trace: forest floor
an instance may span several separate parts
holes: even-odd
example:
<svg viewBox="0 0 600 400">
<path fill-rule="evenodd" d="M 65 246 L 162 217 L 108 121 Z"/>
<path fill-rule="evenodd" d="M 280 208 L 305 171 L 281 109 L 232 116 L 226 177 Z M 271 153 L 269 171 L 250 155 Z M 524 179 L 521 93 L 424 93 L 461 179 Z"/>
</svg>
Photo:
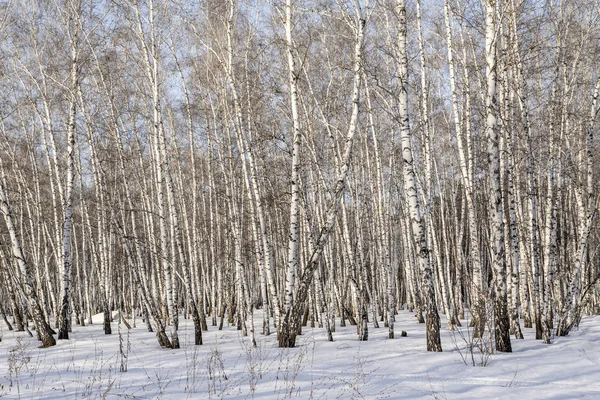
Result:
<svg viewBox="0 0 600 400">
<path fill-rule="evenodd" d="M 226 326 L 221 332 L 212 326 L 203 334 L 204 346 L 194 346 L 191 322 L 181 319 L 180 334 L 181 350 L 160 349 L 153 333 L 149 333 L 140 319 L 136 321 L 138 327 L 129 330 L 115 322 L 112 335 L 103 335 L 100 315 L 94 318 L 97 323 L 83 327 L 75 326 L 70 340 L 61 340 L 53 348 L 39 349 L 37 341 L 26 333 L 10 331 L 0 321 L 0 398 L 23 399 L 119 399 L 184 399 L 281 399 L 290 397 L 304 399 L 411 399 L 422 398 L 445 399 L 485 399 L 498 398 L 533 399 L 600 398 L 600 316 L 582 318 L 581 326 L 566 337 L 555 338 L 550 346 L 536 340 L 534 329 L 524 329 L 525 340 L 512 340 L 513 353 L 487 356 L 476 348 L 472 355 L 467 351 L 468 331 L 463 327 L 460 333 L 450 333 L 442 315 L 442 335 L 443 353 L 428 353 L 425 349 L 425 325 L 417 323 L 413 313 L 401 310 L 396 321 L 396 339 L 387 339 L 388 328 L 374 328 L 369 323 L 369 341 L 358 342 L 355 326 L 336 327 L 334 342 L 327 342 L 324 329 L 305 327 L 296 349 L 278 349 L 275 333 L 267 337 L 259 334 L 262 321 L 260 313 L 256 314 L 257 347 L 253 349 L 235 326 Z M 400 337 L 401 330 L 407 331 L 407 337 Z M 122 365 L 128 371 L 120 373 Z"/>
</svg>

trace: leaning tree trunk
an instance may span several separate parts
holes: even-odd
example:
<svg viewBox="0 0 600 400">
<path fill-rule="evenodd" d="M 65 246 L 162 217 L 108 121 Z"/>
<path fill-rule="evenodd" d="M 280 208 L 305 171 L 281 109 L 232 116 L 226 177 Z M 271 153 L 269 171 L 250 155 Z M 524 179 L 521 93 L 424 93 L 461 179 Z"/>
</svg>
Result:
<svg viewBox="0 0 600 400">
<path fill-rule="evenodd" d="M 0 209 L 4 215 L 6 225 L 9 232 L 13 253 L 20 271 L 21 284 L 29 306 L 31 314 L 35 324 L 38 335 L 42 342 L 42 347 L 48 347 L 53 346 L 57 343 L 52 335 L 53 332 L 47 320 L 45 319 L 41 304 L 34 287 L 31 269 L 26 260 L 21 245 L 9 204 L 5 186 L 6 186 L 4 168 L 0 162 Z"/>
<path fill-rule="evenodd" d="M 587 127 L 586 148 L 586 168 L 587 208 L 580 224 L 580 238 L 578 242 L 575 260 L 575 264 L 561 317 L 557 330 L 557 334 L 561 336 L 566 336 L 577 321 L 577 317 L 580 298 L 580 286 L 579 282 L 588 247 L 588 243 L 596 212 L 597 202 L 594 198 L 593 183 L 593 172 L 592 167 L 593 159 L 592 155 L 593 135 L 593 126 L 599 110 L 597 106 L 600 93 L 600 78 L 598 78 L 593 94 L 590 116 Z"/>
<path fill-rule="evenodd" d="M 299 280 L 299 284 L 295 285 L 295 279 L 297 259 L 297 238 L 290 233 L 288 260 L 288 268 L 286 280 L 285 307 L 281 316 L 278 332 L 279 347 L 294 347 L 304 310 L 307 296 L 315 272 L 334 226 L 340 200 L 345 189 L 352 151 L 352 146 L 357 129 L 360 95 L 363 43 L 366 21 L 363 11 L 358 3 L 356 3 L 354 32 L 355 38 L 353 73 L 352 111 L 343 153 L 330 200 L 324 216 L 325 221 L 320 231 L 315 237 L 314 243 L 311 247 L 306 263 Z M 291 42 L 291 0 L 286 2 L 286 30 L 288 42 L 288 61 L 291 72 L 294 66 Z M 290 72 L 291 91 L 297 93 L 297 78 L 295 73 Z M 296 153 L 296 136 L 294 142 L 294 156 Z M 299 196 L 299 191 L 295 194 L 292 190 L 292 196 Z M 290 222 L 292 232 L 294 228 L 293 222 Z M 292 99 L 292 110 L 294 110 L 294 103 Z M 298 152 L 300 152 L 298 136 Z M 297 165 L 293 159 L 293 166 Z"/>
</svg>

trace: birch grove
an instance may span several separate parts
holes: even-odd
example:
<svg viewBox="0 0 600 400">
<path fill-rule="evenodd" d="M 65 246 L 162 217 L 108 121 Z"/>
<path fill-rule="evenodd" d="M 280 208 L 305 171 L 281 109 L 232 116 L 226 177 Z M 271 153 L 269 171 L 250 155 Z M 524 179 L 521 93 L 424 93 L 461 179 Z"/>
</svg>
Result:
<svg viewBox="0 0 600 400">
<path fill-rule="evenodd" d="M 0 213 L 0 312 L 11 329 L 35 332 L 44 347 L 55 345 L 101 312 L 104 316 L 103 333 L 111 335 L 116 322 L 155 331 L 160 347 L 179 349 L 179 325 L 184 318 L 193 321 L 196 345 L 201 345 L 204 332 L 235 326 L 253 347 L 260 335 L 276 334 L 280 347 L 294 347 L 305 329 L 325 327 L 324 340 L 336 340 L 335 326 L 356 325 L 357 340 L 368 341 L 372 329 L 386 329 L 390 344 L 402 346 L 403 327 L 394 318 L 406 309 L 427 327 L 422 349 L 442 352 L 440 332 L 472 325 L 474 339 L 493 338 L 493 351 L 512 352 L 511 340 L 523 339 L 523 329 L 535 327 L 537 338 L 547 344 L 577 328 L 582 316 L 600 312 L 599 146 L 600 82 L 600 8 L 595 0 L 377 0 L 207 0 L 192 2 L 58 0 L 51 2 L 20 0 L 0 5 Z"/>
</svg>

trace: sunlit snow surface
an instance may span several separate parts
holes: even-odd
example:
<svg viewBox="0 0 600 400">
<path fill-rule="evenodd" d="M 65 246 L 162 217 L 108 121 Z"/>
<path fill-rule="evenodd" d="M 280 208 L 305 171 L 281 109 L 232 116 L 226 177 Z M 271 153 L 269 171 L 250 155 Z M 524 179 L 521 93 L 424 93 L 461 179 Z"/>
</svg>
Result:
<svg viewBox="0 0 600 400">
<path fill-rule="evenodd" d="M 181 319 L 180 336 L 181 350 L 160 349 L 153 333 L 148 333 L 140 318 L 136 320 L 137 327 L 129 331 L 121 324 L 122 347 L 128 358 L 120 357 L 119 326 L 115 321 L 112 335 L 103 335 L 100 316 L 94 317 L 96 324 L 83 327 L 75 326 L 70 340 L 60 340 L 55 347 L 39 350 L 37 341 L 26 333 L 10 331 L 0 321 L 0 397 L 15 399 L 74 399 L 78 398 L 181 399 L 281 399 L 290 397 L 304 399 L 375 399 L 379 398 L 400 399 L 428 398 L 443 399 L 545 399 L 600 398 L 600 317 L 587 317 L 582 320 L 580 328 L 548 345 L 536 340 L 534 329 L 525 329 L 525 340 L 512 340 L 513 353 L 492 355 L 484 367 L 465 365 L 456 346 L 465 349 L 466 342 L 457 334 L 452 338 L 442 318 L 443 353 L 428 353 L 425 349 L 425 325 L 418 323 L 411 312 L 401 311 L 396 320 L 396 339 L 389 340 L 387 328 L 374 329 L 369 323 L 369 342 L 358 342 L 355 326 L 336 327 L 334 342 L 327 342 L 324 329 L 305 327 L 295 349 L 278 349 L 275 334 L 267 337 L 260 334 L 262 315 L 256 314 L 257 349 L 250 348 L 248 339 L 233 327 L 226 326 L 221 332 L 212 326 L 204 334 L 204 346 L 194 346 L 191 322 Z M 408 337 L 399 337 L 402 329 L 408 333 Z M 127 372 L 120 372 L 121 365 L 126 365 Z M 482 357 L 475 351 L 475 362 Z"/>
</svg>

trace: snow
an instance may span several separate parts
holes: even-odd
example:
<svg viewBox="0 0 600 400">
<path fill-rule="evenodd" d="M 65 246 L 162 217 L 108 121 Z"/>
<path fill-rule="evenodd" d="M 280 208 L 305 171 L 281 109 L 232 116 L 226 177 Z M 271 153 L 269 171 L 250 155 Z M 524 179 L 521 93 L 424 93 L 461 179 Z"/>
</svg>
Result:
<svg viewBox="0 0 600 400">
<path fill-rule="evenodd" d="M 465 341 L 456 333 L 453 340 L 442 315 L 442 335 L 443 353 L 428 353 L 425 349 L 425 324 L 418 324 L 412 313 L 402 310 L 395 321 L 397 339 L 387 339 L 387 328 L 374 329 L 369 323 L 369 342 L 358 342 L 355 326 L 336 327 L 334 342 L 327 342 L 324 329 L 304 327 L 295 349 L 278 349 L 275 334 L 267 337 L 260 334 L 261 315 L 257 311 L 257 349 L 250 348 L 248 339 L 233 327 L 225 327 L 221 332 L 212 326 L 204 334 L 204 346 L 194 346 L 192 322 L 180 319 L 181 350 L 160 349 L 153 333 L 149 333 L 140 319 L 136 320 L 137 326 L 129 331 L 115 322 L 112 335 L 103 335 L 100 315 L 94 317 L 95 324 L 83 327 L 75 326 L 70 340 L 60 340 L 53 348 L 39 349 L 37 341 L 26 333 L 10 331 L 0 321 L 0 397 L 15 399 L 76 399 L 80 398 L 203 399 L 281 399 L 289 397 L 305 399 L 375 399 L 379 398 L 404 399 L 434 398 L 439 399 L 503 398 L 536 399 L 600 398 L 600 316 L 582 318 L 580 328 L 548 345 L 536 340 L 534 329 L 524 329 L 525 340 L 512 340 L 513 354 L 493 354 L 484 366 L 465 365 L 458 348 L 465 354 Z M 129 348 L 126 361 L 120 355 L 119 330 L 124 351 Z M 119 372 L 122 361 L 127 365 L 127 372 Z M 399 337 L 400 330 L 406 330 L 408 337 Z M 476 352 L 475 359 L 480 362 L 482 356 Z"/>
</svg>

